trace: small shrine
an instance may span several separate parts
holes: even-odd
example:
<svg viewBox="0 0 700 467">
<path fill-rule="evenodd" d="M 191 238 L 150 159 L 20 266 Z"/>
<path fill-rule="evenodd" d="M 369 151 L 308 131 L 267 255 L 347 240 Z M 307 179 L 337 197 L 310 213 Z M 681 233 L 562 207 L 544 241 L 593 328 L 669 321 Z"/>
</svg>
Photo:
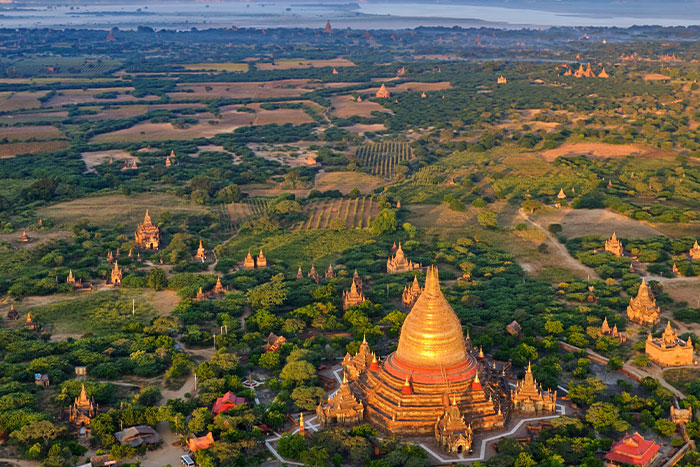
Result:
<svg viewBox="0 0 700 467">
<path fill-rule="evenodd" d="M 605 317 L 599 332 L 599 336 L 608 336 L 617 340 L 622 343 L 626 342 L 627 338 L 626 333 L 619 332 L 616 323 L 612 329 L 610 328 L 606 317 Z"/>
<path fill-rule="evenodd" d="M 30 312 L 28 312 L 26 316 L 26 321 L 25 319 L 24 327 L 29 330 L 37 330 L 39 327 L 38 323 L 34 321 L 32 317 Z"/>
<path fill-rule="evenodd" d="M 690 337 L 685 341 L 679 338 L 676 330 L 672 328 L 669 320 L 661 338 L 655 338 L 649 333 L 646 341 L 645 352 L 650 359 L 661 366 L 681 366 L 693 364 L 693 345 Z"/>
<path fill-rule="evenodd" d="M 684 423 L 690 423 L 693 419 L 692 411 L 692 407 L 688 407 L 687 409 L 683 409 L 677 408 L 672 404 L 670 408 L 670 417 L 673 422 L 677 424 Z"/>
<path fill-rule="evenodd" d="M 394 256 L 387 259 L 387 273 L 391 274 L 396 273 L 400 273 L 412 271 L 421 267 L 420 264 L 414 263 L 406 258 L 402 248 L 401 242 L 399 242 L 399 246 Z"/>
<path fill-rule="evenodd" d="M 325 274 L 325 279 L 329 279 L 337 277 L 336 276 L 336 274 L 333 269 L 332 264 L 329 264 L 329 266 Z"/>
<path fill-rule="evenodd" d="M 333 424 L 344 425 L 358 423 L 363 421 L 364 407 L 351 392 L 346 375 L 344 375 L 343 380 L 338 390 L 333 395 L 328 397 L 328 400 L 319 404 L 316 410 L 317 416 L 322 426 L 327 426 Z"/>
<path fill-rule="evenodd" d="M 249 249 L 247 256 L 244 258 L 243 267 L 245 269 L 255 269 L 255 261 L 251 254 Z"/>
<path fill-rule="evenodd" d="M 609 78 L 609 76 L 604 67 L 603 67 L 601 72 L 598 74 L 598 78 Z"/>
<path fill-rule="evenodd" d="M 497 84 L 507 84 L 507 78 L 506 78 L 502 75 L 500 75 L 497 79 Z"/>
<path fill-rule="evenodd" d="M 287 342 L 286 338 L 283 336 L 279 336 L 271 332 L 266 339 L 265 347 L 264 348 L 266 353 L 271 352 L 275 352 L 279 351 L 282 345 Z"/>
<path fill-rule="evenodd" d="M 382 83 L 379 89 L 376 94 L 376 97 L 386 99 L 390 98 L 390 93 L 385 86 L 386 85 Z"/>
<path fill-rule="evenodd" d="M 631 435 L 627 434 L 619 441 L 613 444 L 609 452 L 605 455 L 605 459 L 613 465 L 631 465 L 644 467 L 649 465 L 657 458 L 659 450 L 661 446 L 650 440 L 645 440 L 638 432 Z"/>
<path fill-rule="evenodd" d="M 318 284 L 320 281 L 319 275 L 315 269 L 315 267 L 312 263 L 312 266 L 308 274 L 307 273 L 307 277 L 313 280 Z"/>
<path fill-rule="evenodd" d="M 30 239 L 26 232 L 26 230 L 24 230 L 22 234 L 19 237 L 18 235 L 18 240 L 25 243 L 30 241 Z"/>
<path fill-rule="evenodd" d="M 107 284 L 109 286 L 118 286 L 121 284 L 122 278 L 122 272 L 119 267 L 117 260 L 116 262 L 115 260 L 113 269 L 111 271 L 110 275 L 110 279 Z"/>
<path fill-rule="evenodd" d="M 222 283 L 220 278 L 217 278 L 217 281 L 214 287 L 213 292 L 214 294 L 219 295 L 224 294 L 226 291 Z"/>
<path fill-rule="evenodd" d="M 462 415 L 454 397 L 452 403 L 444 415 L 439 419 L 435 425 L 435 437 L 437 444 L 447 452 L 459 454 L 463 453 L 472 452 L 473 432 L 470 425 L 467 425 Z"/>
</svg>

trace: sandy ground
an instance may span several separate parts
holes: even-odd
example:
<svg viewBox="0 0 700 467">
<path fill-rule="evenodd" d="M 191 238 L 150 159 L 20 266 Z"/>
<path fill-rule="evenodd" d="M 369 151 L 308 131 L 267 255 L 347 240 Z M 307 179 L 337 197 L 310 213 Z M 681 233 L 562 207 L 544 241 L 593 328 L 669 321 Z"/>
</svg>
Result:
<svg viewBox="0 0 700 467">
<path fill-rule="evenodd" d="M 106 104 L 129 101 L 133 101 L 137 100 L 141 101 L 158 100 L 159 96 L 147 96 L 140 98 L 135 98 L 129 94 L 135 88 L 92 88 L 87 90 L 77 89 L 69 89 L 58 91 L 57 94 L 44 104 L 45 107 L 57 107 L 66 105 L 81 104 L 85 103 Z M 95 99 L 94 95 L 115 91 L 119 94 L 113 99 Z"/>
<path fill-rule="evenodd" d="M 562 234 L 567 237 L 572 238 L 593 234 L 608 237 L 615 231 L 619 237 L 628 238 L 647 238 L 664 234 L 649 224 L 626 217 L 606 209 L 594 209 L 590 210 L 582 209 L 562 209 L 551 210 L 533 215 L 532 219 L 546 228 L 551 224 L 557 223 L 562 225 L 563 229 Z"/>
<path fill-rule="evenodd" d="M 336 96 L 331 98 L 331 101 L 333 108 L 332 114 L 337 117 L 342 118 L 347 118 L 352 116 L 371 117 L 373 111 L 386 112 L 389 111 L 380 105 L 380 104 L 366 100 L 358 102 L 350 95 L 343 95 L 341 96 Z"/>
<path fill-rule="evenodd" d="M 118 161 L 128 160 L 131 161 L 136 160 L 138 164 L 141 160 L 123 150 L 116 149 L 114 150 L 87 152 L 81 153 L 81 156 L 87 167 L 87 172 L 95 171 L 95 167 L 112 159 L 114 164 Z"/>
<path fill-rule="evenodd" d="M 557 148 L 541 152 L 541 154 L 546 160 L 551 161 L 561 156 L 574 155 L 584 155 L 601 158 L 625 157 L 632 154 L 644 157 L 672 157 L 676 155 L 672 153 L 661 153 L 651 148 L 639 145 L 621 145 L 602 143 L 568 143 Z"/>
<path fill-rule="evenodd" d="M 265 159 L 279 162 L 284 165 L 291 167 L 297 167 L 302 166 L 315 165 L 317 156 L 315 152 L 309 150 L 310 143 L 301 142 L 281 145 L 259 144 L 248 144 L 249 148 L 254 151 L 256 155 Z"/>
</svg>

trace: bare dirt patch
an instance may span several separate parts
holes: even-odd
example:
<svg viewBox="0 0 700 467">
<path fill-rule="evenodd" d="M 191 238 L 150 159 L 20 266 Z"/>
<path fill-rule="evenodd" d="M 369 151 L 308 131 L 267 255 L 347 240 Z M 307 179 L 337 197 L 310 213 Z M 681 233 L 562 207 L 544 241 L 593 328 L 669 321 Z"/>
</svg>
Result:
<svg viewBox="0 0 700 467">
<path fill-rule="evenodd" d="M 665 75 L 656 73 L 651 73 L 643 75 L 643 79 L 647 81 L 669 80 L 671 80 L 670 76 Z"/>
<path fill-rule="evenodd" d="M 647 238 L 664 234 L 651 225 L 640 221 L 631 219 L 606 209 L 562 209 L 556 210 L 552 209 L 545 212 L 533 215 L 532 219 L 545 228 L 550 224 L 559 224 L 563 227 L 562 235 L 569 238 L 574 238 L 593 234 L 609 237 L 615 231 L 619 237 L 628 238 Z"/>
<path fill-rule="evenodd" d="M 441 82 L 426 83 L 420 82 L 409 82 L 403 83 L 398 85 L 393 88 L 394 90 L 409 91 L 425 91 L 425 92 L 442 90 L 449 89 L 452 87 L 450 83 L 446 81 Z"/>
<path fill-rule="evenodd" d="M 105 109 L 99 107 L 93 108 L 99 113 L 92 115 L 86 115 L 78 117 L 80 120 L 95 121 L 114 119 L 123 119 L 141 115 L 147 112 L 149 106 L 143 105 L 128 105 L 126 106 L 118 106 Z M 84 107 L 84 109 L 92 109 L 89 107 Z"/>
<path fill-rule="evenodd" d="M 263 71 L 276 70 L 281 70 L 305 68 L 338 67 L 348 67 L 357 66 L 352 62 L 342 58 L 331 59 L 327 60 L 317 60 L 297 59 L 292 58 L 288 59 L 276 59 L 274 64 L 270 63 L 256 63 L 256 68 Z"/>
<path fill-rule="evenodd" d="M 33 248 L 40 244 L 55 240 L 66 240 L 71 238 L 72 236 L 71 232 L 60 230 L 41 230 L 35 231 L 31 230 L 27 230 L 27 234 L 30 238 L 30 242 L 22 242 L 18 240 L 18 236 L 23 232 L 4 233 L 0 235 L 0 241 L 5 241 L 11 243 L 17 248 L 22 249 L 29 248 Z"/>
<path fill-rule="evenodd" d="M 164 211 L 204 212 L 206 208 L 193 205 L 173 195 L 158 193 L 149 193 L 131 197 L 120 195 L 113 195 L 83 198 L 40 208 L 36 213 L 40 217 L 53 220 L 57 225 L 71 226 L 81 219 L 89 219 L 91 223 L 103 226 L 114 226 L 120 223 L 136 226 L 140 222 L 142 222 L 146 209 L 150 210 L 151 217 L 156 221 L 160 213 Z"/>
<path fill-rule="evenodd" d="M 547 160 L 551 162 L 558 157 L 562 156 L 577 155 L 586 155 L 591 157 L 606 158 L 625 157 L 629 155 L 635 155 L 643 157 L 672 157 L 676 155 L 672 153 L 663 153 L 648 147 L 637 145 L 621 145 L 602 143 L 569 143 L 557 148 L 541 152 L 540 154 Z"/>
<path fill-rule="evenodd" d="M 316 164 L 317 154 L 309 149 L 310 143 L 301 142 L 297 143 L 280 145 L 262 144 L 257 144 L 253 143 L 248 145 L 251 150 L 258 156 L 269 160 L 273 160 L 287 166 L 294 167 L 312 165 Z"/>
<path fill-rule="evenodd" d="M 68 148 L 69 144 L 68 141 L 62 140 L 54 140 L 56 141 L 32 142 L 20 142 L 4 144 L 0 144 L 0 158 L 6 158 L 13 157 L 20 154 L 38 154 L 57 151 Z"/>
<path fill-rule="evenodd" d="M 0 127 L 0 139 L 4 138 L 8 138 L 8 140 L 17 140 L 24 141 L 30 139 L 47 139 L 60 138 L 66 136 L 59 129 L 53 126 L 25 126 L 21 127 Z"/>
<path fill-rule="evenodd" d="M 337 117 L 342 118 L 347 118 L 352 116 L 371 117 L 373 111 L 384 112 L 388 112 L 388 110 L 377 103 L 366 100 L 358 103 L 352 96 L 348 95 L 331 97 L 331 101 L 333 108 L 332 114 Z"/>
<path fill-rule="evenodd" d="M 367 193 L 384 184 L 385 182 L 382 178 L 373 176 L 362 172 L 325 172 L 319 175 L 316 179 L 314 188 L 321 191 L 333 189 L 336 189 L 345 194 L 349 193 L 353 188 L 357 188 L 363 193 Z"/>
<path fill-rule="evenodd" d="M 141 162 L 138 158 L 125 151 L 116 149 L 118 150 L 97 151 L 81 153 L 81 156 L 87 167 L 86 172 L 95 171 L 95 167 L 103 163 L 108 162 L 111 160 L 115 161 L 126 160 L 130 161 L 135 159 L 137 162 Z"/>
<path fill-rule="evenodd" d="M 357 124 L 347 127 L 342 127 L 351 132 L 359 133 L 384 131 L 388 128 L 383 124 Z"/>
<path fill-rule="evenodd" d="M 95 136 L 92 141 L 96 143 L 120 142 L 136 142 L 146 140 L 150 141 L 177 140 L 191 139 L 203 137 L 211 137 L 217 134 L 227 133 L 243 126 L 265 125 L 274 123 L 281 124 L 290 123 L 295 124 L 308 123 L 313 121 L 310 116 L 300 109 L 287 109 L 265 110 L 258 108 L 255 113 L 235 111 L 241 106 L 230 106 L 222 108 L 221 119 L 211 118 L 201 118 L 199 123 L 182 128 L 176 128 L 170 123 L 161 123 L 143 122 L 129 128 Z"/>
</svg>

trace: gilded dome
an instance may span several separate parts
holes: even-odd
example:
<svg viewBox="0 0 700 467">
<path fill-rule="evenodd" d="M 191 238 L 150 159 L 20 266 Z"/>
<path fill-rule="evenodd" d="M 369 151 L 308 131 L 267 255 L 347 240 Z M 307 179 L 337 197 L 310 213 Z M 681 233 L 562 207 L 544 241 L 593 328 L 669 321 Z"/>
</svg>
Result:
<svg viewBox="0 0 700 467">
<path fill-rule="evenodd" d="M 428 267 L 424 291 L 417 300 L 411 311 L 406 318 L 402 327 L 396 357 L 401 363 L 420 368 L 447 368 L 464 364 L 468 359 L 465 342 L 460 321 L 440 290 L 437 267 Z"/>
</svg>

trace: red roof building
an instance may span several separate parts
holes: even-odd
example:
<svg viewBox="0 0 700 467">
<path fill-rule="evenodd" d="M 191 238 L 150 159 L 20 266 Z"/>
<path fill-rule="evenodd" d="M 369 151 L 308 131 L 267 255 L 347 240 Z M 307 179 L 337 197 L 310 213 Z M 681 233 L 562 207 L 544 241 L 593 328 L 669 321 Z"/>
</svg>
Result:
<svg viewBox="0 0 700 467">
<path fill-rule="evenodd" d="M 246 403 L 245 398 L 236 395 L 230 392 L 226 392 L 222 397 L 217 398 L 212 408 L 212 412 L 215 416 L 221 413 L 232 409 L 238 406 Z"/>
<path fill-rule="evenodd" d="M 638 432 L 631 435 L 626 435 L 619 441 L 614 444 L 609 452 L 605 455 L 605 459 L 614 464 L 627 464 L 641 466 L 647 466 L 655 459 L 658 453 L 660 446 L 652 441 L 644 439 Z"/>
<path fill-rule="evenodd" d="M 194 452 L 201 449 L 206 449 L 210 447 L 214 442 L 214 440 L 212 432 L 210 432 L 206 435 L 201 437 L 194 437 L 187 440 L 187 444 L 190 451 Z"/>
</svg>

